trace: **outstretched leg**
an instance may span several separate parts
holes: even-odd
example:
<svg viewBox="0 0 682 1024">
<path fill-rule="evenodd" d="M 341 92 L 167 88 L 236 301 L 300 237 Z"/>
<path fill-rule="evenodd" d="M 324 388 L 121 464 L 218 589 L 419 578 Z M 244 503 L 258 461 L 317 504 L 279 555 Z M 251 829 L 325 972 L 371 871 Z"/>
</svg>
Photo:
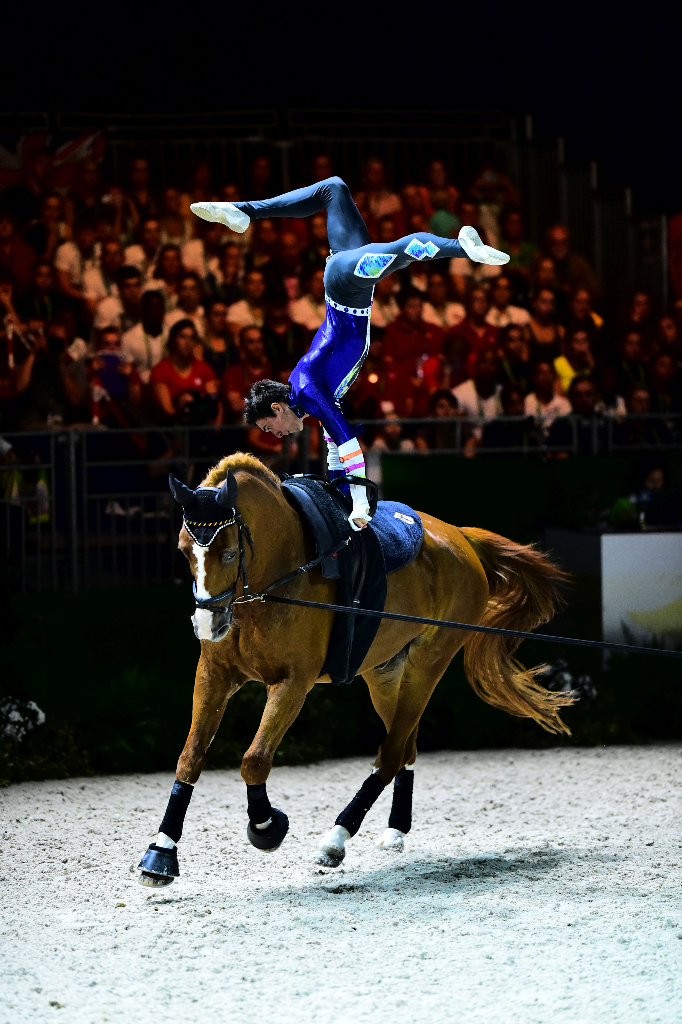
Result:
<svg viewBox="0 0 682 1024">
<path fill-rule="evenodd" d="M 354 249 L 369 242 L 369 233 L 360 213 L 355 204 L 348 188 L 341 178 L 334 176 L 323 181 L 265 200 L 228 203 L 205 202 L 192 204 L 190 209 L 202 219 L 219 222 L 241 233 L 248 227 L 249 220 L 282 217 L 305 218 L 323 210 L 327 211 L 327 233 L 332 253 L 347 249 Z"/>
</svg>

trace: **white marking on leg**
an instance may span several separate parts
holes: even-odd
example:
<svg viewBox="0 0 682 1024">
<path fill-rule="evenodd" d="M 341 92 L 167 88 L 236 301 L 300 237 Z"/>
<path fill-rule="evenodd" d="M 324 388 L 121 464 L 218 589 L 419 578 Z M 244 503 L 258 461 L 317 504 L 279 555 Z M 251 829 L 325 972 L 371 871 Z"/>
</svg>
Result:
<svg viewBox="0 0 682 1024">
<path fill-rule="evenodd" d="M 333 826 L 329 832 L 323 839 L 319 847 L 314 861 L 325 866 L 335 867 L 339 865 L 344 858 L 346 853 L 345 846 L 346 842 L 351 838 L 349 831 L 344 827 L 338 824 Z"/>
<path fill-rule="evenodd" d="M 156 838 L 155 843 L 157 847 L 168 849 L 173 849 L 178 845 L 171 838 L 162 832 L 159 832 Z"/>
<path fill-rule="evenodd" d="M 397 829 L 388 827 L 384 832 L 378 844 L 378 848 L 386 851 L 395 852 L 402 852 L 404 849 L 404 841 L 405 833 Z"/>
</svg>

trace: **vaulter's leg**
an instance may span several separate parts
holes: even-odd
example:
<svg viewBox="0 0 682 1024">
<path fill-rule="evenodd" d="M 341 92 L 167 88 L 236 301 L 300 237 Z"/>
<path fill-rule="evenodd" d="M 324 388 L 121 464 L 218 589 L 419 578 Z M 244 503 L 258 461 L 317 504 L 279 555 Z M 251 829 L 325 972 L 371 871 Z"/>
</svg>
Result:
<svg viewBox="0 0 682 1024">
<path fill-rule="evenodd" d="M 203 219 L 221 223 L 242 234 L 247 228 L 251 219 L 262 219 L 280 217 L 305 218 L 323 210 L 327 211 L 327 233 L 331 251 L 336 252 L 346 249 L 354 249 L 369 242 L 369 233 L 360 213 L 352 199 L 350 191 L 341 178 L 334 176 L 304 188 L 297 189 L 270 199 L 244 202 L 207 202 L 191 204 L 191 211 Z"/>
<path fill-rule="evenodd" d="M 247 837 L 254 847 L 266 851 L 272 851 L 280 845 L 288 830 L 288 819 L 285 813 L 270 804 L 266 789 L 266 781 L 270 772 L 274 755 L 285 734 L 296 718 L 314 681 L 306 684 L 299 679 L 287 679 L 267 687 L 268 694 L 260 725 L 251 745 L 243 757 L 241 775 L 247 786 L 248 818 Z"/>
<path fill-rule="evenodd" d="M 177 765 L 176 778 L 156 840 L 149 847 L 139 865 L 142 871 L 139 881 L 146 886 L 162 886 L 170 884 L 179 874 L 177 845 L 182 835 L 184 820 L 194 788 L 202 769 L 207 751 L 220 725 L 228 699 L 246 682 L 244 678 L 235 678 L 233 672 L 209 661 L 202 655 L 198 663 L 194 689 L 192 722 L 189 734 Z"/>
</svg>

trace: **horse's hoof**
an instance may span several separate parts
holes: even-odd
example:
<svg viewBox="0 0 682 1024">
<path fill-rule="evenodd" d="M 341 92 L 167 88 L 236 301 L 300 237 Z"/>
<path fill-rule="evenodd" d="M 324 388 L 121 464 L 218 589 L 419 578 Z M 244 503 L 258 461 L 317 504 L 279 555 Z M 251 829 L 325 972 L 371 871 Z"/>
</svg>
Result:
<svg viewBox="0 0 682 1024">
<path fill-rule="evenodd" d="M 142 872 L 138 879 L 139 884 L 149 887 L 165 887 L 171 884 L 174 879 L 170 876 L 163 876 L 153 875 L 146 872 Z"/>
<path fill-rule="evenodd" d="M 142 874 L 139 880 L 141 884 L 148 886 L 166 886 L 172 883 L 173 879 L 180 874 L 176 847 L 169 849 L 151 844 L 138 865 L 142 870 Z"/>
<path fill-rule="evenodd" d="M 389 852 L 404 852 L 404 833 L 397 829 L 388 827 L 384 832 L 376 848 Z"/>
<path fill-rule="evenodd" d="M 345 844 L 351 837 L 347 829 L 343 826 L 335 824 L 323 840 L 315 856 L 315 863 L 328 867 L 337 867 L 342 862 L 346 855 Z"/>
<path fill-rule="evenodd" d="M 283 841 L 289 829 L 289 821 L 285 813 L 273 806 L 271 815 L 272 821 L 266 829 L 256 829 L 250 821 L 247 827 L 247 836 L 251 844 L 262 851 L 271 852 L 277 849 Z"/>
</svg>

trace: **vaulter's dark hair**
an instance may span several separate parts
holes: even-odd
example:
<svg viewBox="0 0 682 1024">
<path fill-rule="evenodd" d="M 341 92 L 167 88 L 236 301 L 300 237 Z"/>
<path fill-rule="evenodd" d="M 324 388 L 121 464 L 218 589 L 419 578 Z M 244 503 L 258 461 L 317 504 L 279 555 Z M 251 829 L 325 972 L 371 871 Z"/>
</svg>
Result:
<svg viewBox="0 0 682 1024">
<path fill-rule="evenodd" d="M 290 390 L 289 385 L 266 379 L 254 383 L 244 401 L 244 417 L 247 424 L 255 426 L 259 419 L 273 417 L 272 402 L 288 404 L 290 400 Z"/>
</svg>

